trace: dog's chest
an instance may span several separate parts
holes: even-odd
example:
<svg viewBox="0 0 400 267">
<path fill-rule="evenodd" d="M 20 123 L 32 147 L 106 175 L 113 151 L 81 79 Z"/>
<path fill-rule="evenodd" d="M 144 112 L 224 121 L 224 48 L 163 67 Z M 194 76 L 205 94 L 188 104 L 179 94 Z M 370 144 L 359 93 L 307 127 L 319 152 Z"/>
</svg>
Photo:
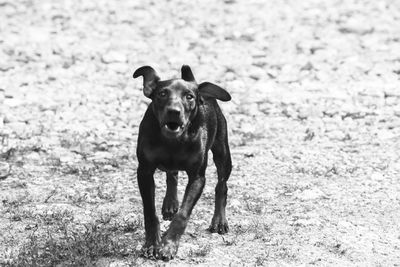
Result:
<svg viewBox="0 0 400 267">
<path fill-rule="evenodd" d="M 198 161 L 201 161 L 202 157 L 204 156 L 200 149 L 198 149 L 196 144 L 192 144 L 191 146 L 175 147 L 172 150 L 171 147 L 163 146 L 149 146 L 144 149 L 144 153 L 146 157 L 149 161 L 154 163 L 159 169 L 164 171 L 177 170 L 186 170 Z"/>
</svg>

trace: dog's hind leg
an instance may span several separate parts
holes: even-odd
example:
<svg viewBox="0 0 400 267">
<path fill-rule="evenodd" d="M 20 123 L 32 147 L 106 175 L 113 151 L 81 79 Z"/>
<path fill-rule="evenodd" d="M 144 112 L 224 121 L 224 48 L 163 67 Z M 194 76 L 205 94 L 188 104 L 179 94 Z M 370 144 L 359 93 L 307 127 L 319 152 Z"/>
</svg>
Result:
<svg viewBox="0 0 400 267">
<path fill-rule="evenodd" d="M 178 210 L 179 206 L 179 202 L 177 196 L 178 171 L 169 171 L 166 173 L 167 179 L 166 177 L 167 188 L 165 197 L 163 203 L 162 207 L 162 211 L 163 219 L 166 220 L 171 220 Z"/>
<path fill-rule="evenodd" d="M 214 144 L 211 149 L 213 153 L 213 159 L 217 169 L 218 181 L 215 190 L 215 206 L 214 213 L 211 224 L 208 231 L 215 233 L 223 234 L 227 233 L 229 229 L 227 220 L 226 219 L 225 210 L 227 202 L 227 181 L 229 178 L 232 169 L 232 165 L 230 151 L 228 143 L 228 139 L 226 130 L 226 126 L 222 131 L 217 134 Z"/>
</svg>

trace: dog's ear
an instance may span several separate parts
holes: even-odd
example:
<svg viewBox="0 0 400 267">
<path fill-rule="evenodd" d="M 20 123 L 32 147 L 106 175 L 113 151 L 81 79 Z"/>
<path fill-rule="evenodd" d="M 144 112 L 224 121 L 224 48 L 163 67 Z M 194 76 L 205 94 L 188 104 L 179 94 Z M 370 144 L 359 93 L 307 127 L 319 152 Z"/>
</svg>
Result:
<svg viewBox="0 0 400 267">
<path fill-rule="evenodd" d="M 187 65 L 183 65 L 181 69 L 181 76 L 183 80 L 190 82 L 194 82 L 195 80 L 195 79 L 190 67 Z"/>
<path fill-rule="evenodd" d="M 230 101 L 231 99 L 231 97 L 229 93 L 224 89 L 214 84 L 208 82 L 204 82 L 200 84 L 199 84 L 198 88 L 199 92 L 200 95 L 206 98 L 208 97 L 210 98 L 214 98 L 223 101 Z"/>
<path fill-rule="evenodd" d="M 140 76 L 143 76 L 143 83 L 144 89 L 143 87 L 143 92 L 146 97 L 150 98 L 151 95 L 153 91 L 156 87 L 157 83 L 160 79 L 156 72 L 152 67 L 148 66 L 142 66 L 135 71 L 132 78 L 136 78 Z"/>
</svg>

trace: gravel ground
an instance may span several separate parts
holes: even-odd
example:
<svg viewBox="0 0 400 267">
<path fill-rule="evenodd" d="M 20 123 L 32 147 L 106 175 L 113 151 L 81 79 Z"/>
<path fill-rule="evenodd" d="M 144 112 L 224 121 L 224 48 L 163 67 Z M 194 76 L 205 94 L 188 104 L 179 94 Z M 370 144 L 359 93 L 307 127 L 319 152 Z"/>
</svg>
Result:
<svg viewBox="0 0 400 267">
<path fill-rule="evenodd" d="M 163 78 L 177 77 L 182 64 L 190 64 L 198 81 L 209 81 L 221 85 L 231 93 L 233 101 L 220 104 L 228 121 L 233 170 L 229 183 L 227 214 L 231 232 L 224 237 L 206 232 L 212 217 L 216 171 L 210 161 L 205 190 L 194 211 L 176 258 L 169 265 L 293 266 L 304 265 L 337 266 L 400 266 L 400 260 L 400 98 L 400 2 L 387 0 L 371 1 L 274 1 L 178 1 L 16 1 L 0 0 L 0 265 L 41 266 L 94 265 L 98 266 L 163 265 L 161 261 L 147 260 L 138 255 L 144 236 L 141 202 L 136 182 L 136 142 L 139 122 L 149 102 L 141 93 L 142 81 L 132 79 L 133 70 L 143 65 L 152 65 Z M 164 174 L 156 173 L 157 206 L 160 213 L 165 187 Z M 178 196 L 182 197 L 187 178 L 182 172 Z M 163 232 L 170 222 L 162 222 Z"/>
</svg>

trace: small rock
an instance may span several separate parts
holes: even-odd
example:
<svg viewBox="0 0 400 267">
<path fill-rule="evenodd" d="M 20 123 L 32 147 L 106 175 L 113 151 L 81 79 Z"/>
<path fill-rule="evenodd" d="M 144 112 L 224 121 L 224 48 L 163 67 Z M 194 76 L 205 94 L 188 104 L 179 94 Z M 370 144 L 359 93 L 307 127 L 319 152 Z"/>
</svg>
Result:
<svg viewBox="0 0 400 267">
<path fill-rule="evenodd" d="M 24 157 L 27 159 L 34 162 L 40 162 L 41 158 L 40 154 L 36 152 L 33 152 L 28 154 Z"/>
<path fill-rule="evenodd" d="M 234 209 L 240 209 L 242 205 L 240 201 L 237 199 L 232 199 L 230 202 L 230 206 Z"/>
<path fill-rule="evenodd" d="M 70 156 L 66 155 L 62 155 L 64 156 L 60 156 L 59 160 L 61 161 L 59 162 L 66 163 L 70 163 L 74 162 L 74 158 Z"/>
<path fill-rule="evenodd" d="M 103 151 L 98 151 L 93 155 L 92 159 L 96 161 L 96 160 L 100 161 L 106 159 L 111 159 L 113 158 L 113 154 L 109 152 Z"/>
<path fill-rule="evenodd" d="M 259 80 L 265 77 L 266 75 L 265 71 L 261 68 L 257 67 L 251 67 L 249 71 L 249 77 L 255 80 Z"/>
<path fill-rule="evenodd" d="M 247 133 L 250 134 L 255 132 L 256 130 L 256 125 L 253 123 L 248 122 L 244 122 L 241 124 L 241 128 L 240 128 L 243 133 Z"/>
<path fill-rule="evenodd" d="M 233 91 L 241 92 L 245 90 L 248 90 L 248 86 L 246 86 L 246 84 L 242 81 L 237 79 L 232 81 L 231 81 L 227 83 L 227 87 L 231 89 Z"/>
<path fill-rule="evenodd" d="M 30 27 L 28 33 L 29 41 L 33 43 L 45 43 L 49 41 L 50 39 L 50 34 L 48 28 L 42 27 Z"/>
<path fill-rule="evenodd" d="M 307 200 L 313 200 L 323 198 L 325 197 L 325 195 L 321 190 L 317 188 L 312 188 L 314 189 L 307 189 L 301 192 L 299 192 L 296 194 L 296 198 L 297 198 L 304 201 Z"/>
<path fill-rule="evenodd" d="M 378 138 L 382 140 L 386 140 L 391 139 L 396 136 L 392 131 L 388 130 L 380 130 L 377 134 Z"/>
<path fill-rule="evenodd" d="M 337 225 L 337 226 L 341 232 L 346 232 L 350 229 L 353 229 L 353 224 L 347 221 L 339 221 Z"/>
<path fill-rule="evenodd" d="M 102 56 L 102 61 L 105 63 L 110 64 L 108 63 L 113 63 L 117 62 L 122 63 L 127 62 L 127 58 L 124 54 L 114 51 L 109 51 L 109 52 L 103 55 Z"/>
<path fill-rule="evenodd" d="M 292 224 L 292 225 L 301 226 L 317 226 L 321 225 L 321 223 L 318 219 L 312 218 L 308 219 L 301 219 L 295 220 Z"/>
<path fill-rule="evenodd" d="M 8 177 L 9 176 L 11 171 L 11 167 L 8 163 L 4 162 L 0 162 L 0 179 L 4 179 Z"/>
<path fill-rule="evenodd" d="M 112 62 L 114 63 L 110 63 L 108 66 L 109 69 L 117 73 L 125 73 L 127 72 L 129 68 L 127 64 L 126 63 L 116 62 Z"/>
<path fill-rule="evenodd" d="M 335 130 L 331 131 L 325 134 L 330 138 L 328 139 L 335 140 L 341 140 L 345 139 L 346 136 L 344 132 L 340 130 Z"/>
<path fill-rule="evenodd" d="M 104 165 L 104 170 L 107 171 L 113 171 L 114 169 L 115 168 L 111 165 L 108 164 Z"/>
<path fill-rule="evenodd" d="M 15 67 L 9 64 L 5 65 L 7 64 L 2 63 L 1 65 L 0 63 L 0 71 L 3 72 L 7 72 L 7 71 L 12 69 Z"/>
<path fill-rule="evenodd" d="M 374 180 L 378 181 L 382 181 L 384 178 L 383 174 L 378 172 L 374 172 L 371 176 L 371 179 Z"/>
<path fill-rule="evenodd" d="M 113 262 L 109 263 L 109 265 L 107 266 L 112 267 L 123 267 L 130 266 L 124 262 L 120 262 L 116 261 L 117 262 Z"/>
<path fill-rule="evenodd" d="M 8 97 L 10 98 L 5 98 L 4 101 L 4 105 L 10 107 L 17 107 L 23 105 L 23 101 L 20 100 L 16 98 L 14 98 Z"/>
<path fill-rule="evenodd" d="M 307 129 L 305 133 L 306 135 L 303 140 L 305 141 L 309 141 L 313 139 L 315 136 L 315 132 L 312 130 L 308 128 Z"/>
<path fill-rule="evenodd" d="M 362 23 L 358 23 L 350 22 L 352 23 L 347 23 L 347 24 L 339 28 L 339 30 L 341 33 L 348 34 L 354 34 L 363 35 L 372 33 L 374 30 L 374 28 L 363 24 Z"/>
<path fill-rule="evenodd" d="M 78 157 L 79 159 L 80 155 L 73 153 L 65 149 L 55 150 L 52 156 L 55 159 L 59 160 L 59 162 L 64 163 L 71 163 L 76 162 L 76 161 Z"/>
<path fill-rule="evenodd" d="M 225 76 L 225 80 L 229 81 L 233 81 L 236 77 L 236 74 L 233 72 L 230 71 L 226 73 Z"/>
<path fill-rule="evenodd" d="M 25 123 L 23 122 L 11 122 L 13 123 L 8 123 L 8 127 L 10 128 L 12 132 L 16 133 L 18 136 L 22 136 L 25 132 L 27 129 L 27 127 Z"/>
<path fill-rule="evenodd" d="M 309 71 L 313 69 L 314 68 L 312 64 L 309 62 L 308 61 L 305 65 L 300 68 L 301 71 Z"/>
</svg>

